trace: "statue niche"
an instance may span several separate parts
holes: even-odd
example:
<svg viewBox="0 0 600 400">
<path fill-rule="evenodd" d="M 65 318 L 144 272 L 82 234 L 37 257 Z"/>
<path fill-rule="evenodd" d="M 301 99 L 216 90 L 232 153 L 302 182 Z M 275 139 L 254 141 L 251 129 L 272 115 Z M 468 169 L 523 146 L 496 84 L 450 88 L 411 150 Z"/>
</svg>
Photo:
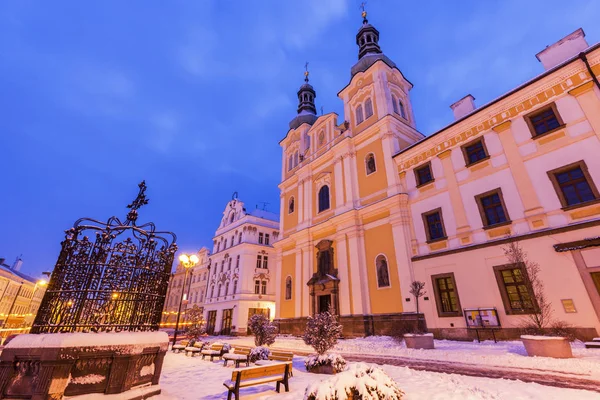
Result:
<svg viewBox="0 0 600 400">
<path fill-rule="evenodd" d="M 334 265 L 334 255 L 333 242 L 330 240 L 322 240 L 316 246 L 317 251 L 316 256 L 317 270 L 307 283 L 311 298 L 311 315 L 329 310 L 336 315 L 339 314 L 339 283 L 338 272 Z"/>
</svg>

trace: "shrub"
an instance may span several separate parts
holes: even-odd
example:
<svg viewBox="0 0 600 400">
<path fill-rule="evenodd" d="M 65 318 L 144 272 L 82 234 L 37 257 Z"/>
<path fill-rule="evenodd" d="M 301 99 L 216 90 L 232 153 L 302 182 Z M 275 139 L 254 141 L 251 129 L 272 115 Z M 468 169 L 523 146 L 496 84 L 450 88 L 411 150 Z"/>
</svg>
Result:
<svg viewBox="0 0 600 400">
<path fill-rule="evenodd" d="M 318 355 L 322 355 L 335 346 L 342 332 L 342 325 L 337 322 L 337 318 L 329 310 L 318 314 L 313 317 L 309 316 L 308 319 L 306 329 L 303 337 L 305 344 L 313 347 Z"/>
<path fill-rule="evenodd" d="M 261 347 L 256 347 L 251 350 L 249 356 L 249 361 L 253 363 L 259 360 L 268 360 L 270 354 L 270 350 L 269 348 L 260 346 Z"/>
<path fill-rule="evenodd" d="M 404 394 L 398 387 L 395 381 L 390 377 L 380 368 L 367 365 L 363 363 L 358 363 L 351 366 L 349 370 L 341 373 L 327 380 L 312 383 L 306 388 L 304 400 L 345 400 L 350 395 L 363 400 L 377 400 L 381 399 L 392 400 L 401 400 Z"/>
<path fill-rule="evenodd" d="M 314 355 L 307 358 L 305 362 L 305 366 L 308 371 L 310 371 L 317 367 L 322 366 L 331 365 L 333 369 L 333 373 L 343 372 L 346 368 L 346 361 L 341 355 L 337 354 L 326 354 L 324 355 Z"/>
<path fill-rule="evenodd" d="M 259 346 L 268 345 L 266 346 L 272 345 L 275 341 L 277 331 L 277 327 L 271 323 L 267 317 L 261 314 L 255 314 L 250 318 L 249 323 L 249 327 L 251 331 L 255 337 L 255 345 Z"/>
</svg>

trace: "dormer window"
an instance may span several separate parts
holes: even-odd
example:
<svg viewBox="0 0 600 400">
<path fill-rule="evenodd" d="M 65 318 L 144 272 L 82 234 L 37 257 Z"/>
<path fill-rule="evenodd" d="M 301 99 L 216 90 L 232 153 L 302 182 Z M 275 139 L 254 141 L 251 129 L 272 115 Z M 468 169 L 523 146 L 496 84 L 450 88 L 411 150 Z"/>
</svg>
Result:
<svg viewBox="0 0 600 400">
<path fill-rule="evenodd" d="M 363 110 L 362 105 L 359 105 L 356 109 L 355 115 L 356 117 L 356 125 L 357 125 L 361 124 L 364 120 L 363 114 Z"/>
<path fill-rule="evenodd" d="M 367 119 L 373 115 L 373 107 L 371 98 L 368 98 L 365 102 L 365 118 Z"/>
</svg>

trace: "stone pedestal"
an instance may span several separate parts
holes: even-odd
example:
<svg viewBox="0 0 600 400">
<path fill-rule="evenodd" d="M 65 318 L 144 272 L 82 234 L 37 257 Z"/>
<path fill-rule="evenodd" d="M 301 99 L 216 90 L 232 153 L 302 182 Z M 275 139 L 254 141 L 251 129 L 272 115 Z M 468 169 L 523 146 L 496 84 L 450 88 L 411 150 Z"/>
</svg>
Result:
<svg viewBox="0 0 600 400">
<path fill-rule="evenodd" d="M 567 338 L 561 337 L 540 336 L 522 335 L 521 339 L 529 356 L 560 358 L 573 358 L 571 346 Z"/>
<path fill-rule="evenodd" d="M 405 334 L 404 337 L 405 343 L 407 348 L 416 349 L 434 349 L 434 337 L 432 333 L 428 333 L 426 334 Z"/>
<path fill-rule="evenodd" d="M 126 333 L 83 333 L 31 334 L 19 335 L 8 344 L 0 356 L 0 398 L 5 399 L 21 399 L 44 400 L 98 393 L 111 394 L 122 393 L 120 399 L 128 399 L 147 398 L 160 392 L 159 380 L 164 357 L 168 346 L 168 335 L 164 332 L 142 332 Z"/>
</svg>

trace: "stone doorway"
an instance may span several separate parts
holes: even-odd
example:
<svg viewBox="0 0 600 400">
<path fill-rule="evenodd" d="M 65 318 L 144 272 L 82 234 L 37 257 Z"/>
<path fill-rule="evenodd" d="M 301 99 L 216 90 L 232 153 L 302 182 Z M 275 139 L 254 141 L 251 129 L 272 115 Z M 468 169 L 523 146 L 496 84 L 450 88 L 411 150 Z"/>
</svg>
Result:
<svg viewBox="0 0 600 400">
<path fill-rule="evenodd" d="M 338 272 L 334 265 L 334 255 L 333 242 L 329 240 L 322 240 L 316 246 L 317 252 L 316 256 L 317 266 L 317 270 L 307 283 L 311 297 L 310 306 L 310 311 L 311 315 L 322 312 L 328 309 L 334 314 L 339 315 L 339 283 Z"/>
</svg>

